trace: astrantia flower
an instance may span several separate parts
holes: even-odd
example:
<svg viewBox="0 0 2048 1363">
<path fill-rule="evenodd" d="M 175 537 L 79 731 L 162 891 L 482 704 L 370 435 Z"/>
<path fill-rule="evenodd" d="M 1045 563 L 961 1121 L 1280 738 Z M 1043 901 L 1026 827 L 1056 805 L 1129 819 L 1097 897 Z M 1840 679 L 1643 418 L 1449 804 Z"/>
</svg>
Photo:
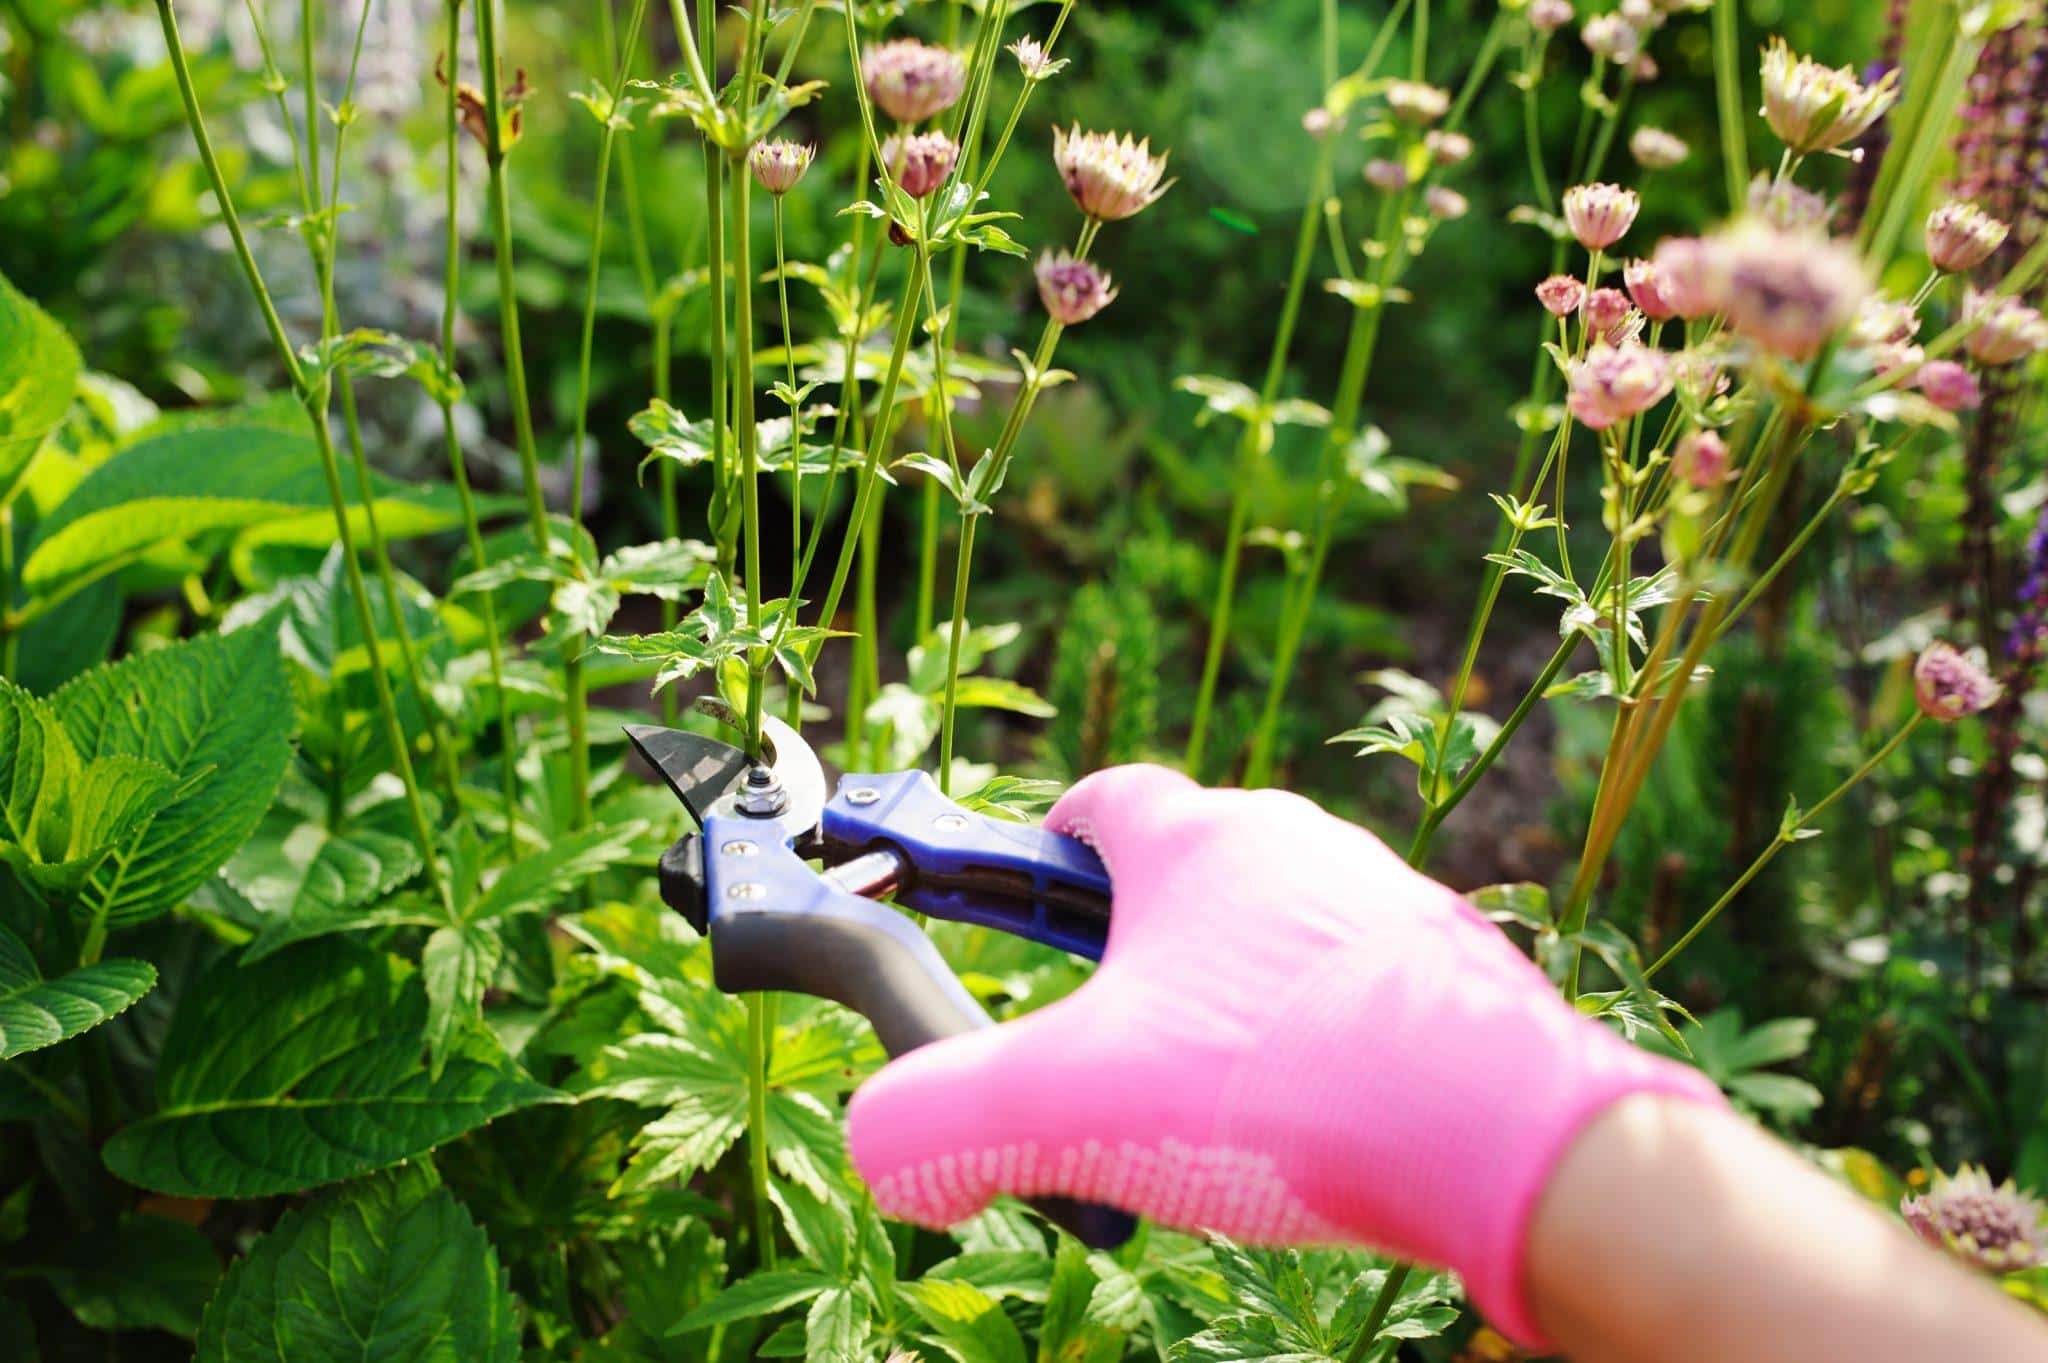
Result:
<svg viewBox="0 0 2048 1363">
<path fill-rule="evenodd" d="M 1677 310 L 1662 292 L 1657 267 L 1651 260 L 1636 259 L 1625 263 L 1623 274 L 1626 287 L 1635 304 L 1648 319 L 1659 322 L 1668 320 L 1677 315 Z"/>
<path fill-rule="evenodd" d="M 1390 110 L 1399 120 L 1413 124 L 1427 124 L 1441 118 L 1449 111 L 1450 99 L 1449 92 L 1420 81 L 1396 80 L 1389 83 L 1383 94 Z"/>
<path fill-rule="evenodd" d="M 1916 701 L 1924 715 L 1939 722 L 1952 722 L 1984 711 L 1997 702 L 2003 689 L 1988 673 L 1979 657 L 1964 653 L 1942 641 L 1928 646 L 1917 662 L 1914 671 Z"/>
<path fill-rule="evenodd" d="M 1967 201 L 1951 200 L 1941 205 L 1930 214 L 1925 227 L 1926 248 L 1930 261 L 1941 271 L 1953 273 L 1967 272 L 1983 263 L 2005 240 L 2009 232 L 2008 225 Z"/>
<path fill-rule="evenodd" d="M 1709 243 L 1719 305 L 1733 331 L 1773 353 L 1792 360 L 1809 360 L 1856 312 L 1869 292 L 1869 282 L 1858 253 L 1848 245 L 1808 234 L 1785 232 L 1752 220 L 1714 238 Z"/>
<path fill-rule="evenodd" d="M 1657 246 L 1652 263 L 1658 296 L 1678 318 L 1693 320 L 1708 316 L 1718 310 L 1719 286 L 1713 254 L 1707 243 L 1698 237 L 1666 238 Z"/>
<path fill-rule="evenodd" d="M 758 143 L 749 151 L 749 163 L 758 182 L 771 194 L 779 197 L 793 188 L 802 180 L 812 164 L 815 154 L 814 146 L 778 139 L 773 141 Z"/>
<path fill-rule="evenodd" d="M 1689 486 L 1701 490 L 1713 488 L 1727 481 L 1731 471 L 1729 451 L 1725 441 L 1717 432 L 1706 430 L 1690 433 L 1680 441 L 1672 456 L 1673 475 Z"/>
<path fill-rule="evenodd" d="M 1544 308 L 1555 317 L 1563 318 L 1577 312 L 1584 302 L 1587 291 L 1583 282 L 1571 276 L 1559 274 L 1550 276 L 1536 286 L 1535 293 Z"/>
<path fill-rule="evenodd" d="M 1764 116 L 1774 131 L 1797 154 L 1834 150 L 1859 138 L 1898 99 L 1898 71 L 1889 71 L 1871 85 L 1864 85 L 1850 68 L 1831 68 L 1794 53 L 1782 38 L 1773 39 L 1763 58 Z"/>
<path fill-rule="evenodd" d="M 1582 40 L 1589 51 L 1618 65 L 1630 63 L 1640 54 L 1642 38 L 1641 32 L 1618 13 L 1601 14 L 1588 21 L 1581 31 Z"/>
<path fill-rule="evenodd" d="M 1709 343 L 1681 351 L 1672 357 L 1672 367 L 1677 387 L 1690 405 L 1697 407 L 1725 395 L 1732 385 L 1726 369 L 1725 357 L 1719 344 Z"/>
<path fill-rule="evenodd" d="M 1938 408 L 1950 412 L 1974 409 L 1982 404 L 1982 390 L 1976 378 L 1962 365 L 1952 361 L 1938 360 L 1921 366 L 1915 380 L 1923 395 Z"/>
<path fill-rule="evenodd" d="M 1425 149 L 1434 164 L 1446 167 L 1462 163 L 1472 155 L 1474 148 L 1471 138 L 1459 132 L 1442 130 L 1431 130 L 1424 139 Z"/>
<path fill-rule="evenodd" d="M 1881 376 L 1898 376 L 1902 381 L 1920 372 L 1926 361 L 1924 347 L 1908 341 L 1888 341 L 1871 348 L 1868 352 L 1875 372 Z"/>
<path fill-rule="evenodd" d="M 1064 326 L 1076 326 L 1093 318 L 1114 300 L 1118 293 L 1107 274 L 1091 262 L 1078 259 L 1063 251 L 1056 255 L 1049 251 L 1042 255 L 1035 269 L 1040 296 L 1049 315 Z"/>
<path fill-rule="evenodd" d="M 1409 182 L 1408 172 L 1401 162 L 1385 158 L 1375 158 L 1366 164 L 1363 174 L 1367 182 L 1377 189 L 1387 193 L 1394 193 L 1406 188 Z"/>
<path fill-rule="evenodd" d="M 1995 366 L 2014 363 L 2048 346 L 2048 323 L 2039 311 L 2020 302 L 2017 298 L 1988 293 L 1973 288 L 1966 291 L 1962 318 L 1978 323 L 1965 342 L 1969 354 L 1981 364 Z"/>
<path fill-rule="evenodd" d="M 1780 180 L 1761 172 L 1752 179 L 1747 196 L 1747 206 L 1752 215 L 1782 230 L 1824 232 L 1833 213 L 1833 206 L 1826 197 L 1787 180 Z"/>
<path fill-rule="evenodd" d="M 1614 184 L 1595 183 L 1575 186 L 1566 190 L 1563 199 L 1564 214 L 1568 225 L 1579 243 L 1589 249 L 1604 249 L 1621 239 L 1633 224 L 1640 210 L 1640 198 L 1635 192 Z"/>
<path fill-rule="evenodd" d="M 1162 181 L 1167 165 L 1167 154 L 1153 155 L 1148 140 L 1141 142 L 1127 135 L 1083 131 L 1077 126 L 1070 130 L 1055 130 L 1054 159 L 1071 197 L 1085 214 L 1102 222 L 1128 219 L 1160 199 L 1173 184 Z"/>
<path fill-rule="evenodd" d="M 1006 48 L 1015 57 L 1022 75 L 1029 82 L 1039 82 L 1048 79 L 1066 67 L 1068 63 L 1065 59 L 1053 60 L 1039 42 L 1028 34 Z"/>
<path fill-rule="evenodd" d="M 1453 221 L 1464 217 L 1469 211 L 1469 202 L 1464 195 L 1445 186 L 1438 185 L 1430 187 L 1424 194 L 1424 204 L 1431 216 L 1441 221 Z"/>
<path fill-rule="evenodd" d="M 1629 145 L 1631 154 L 1638 164 L 1649 170 L 1669 169 L 1683 163 L 1690 154 L 1690 147 L 1686 142 L 1668 131 L 1654 127 L 1646 126 L 1638 129 L 1631 136 Z"/>
<path fill-rule="evenodd" d="M 884 141 L 881 150 L 883 169 L 904 192 L 915 198 L 926 197 L 944 184 L 958 157 L 958 146 L 942 132 L 906 136 L 893 135 Z"/>
<path fill-rule="evenodd" d="M 1612 346 L 1597 342 L 1584 358 L 1571 364 L 1569 406 L 1574 417 L 1592 430 L 1604 430 L 1649 409 L 1673 390 L 1673 379 L 1668 358 L 1661 352 L 1633 342 Z"/>
<path fill-rule="evenodd" d="M 1851 345 L 1861 348 L 1870 348 L 1907 342 L 1917 335 L 1921 324 L 1919 316 L 1910 302 L 1873 294 L 1865 299 L 1850 327 L 1848 339 Z"/>
<path fill-rule="evenodd" d="M 1640 31 L 1647 32 L 1661 27 L 1666 19 L 1665 14 L 1650 0 L 1621 0 L 1616 12 L 1624 19 Z"/>
<path fill-rule="evenodd" d="M 1640 328 L 1641 322 L 1628 295 L 1615 288 L 1599 288 L 1588 294 L 1582 306 L 1584 322 L 1590 334 L 1601 338 L 1611 345 L 1617 345 Z"/>
<path fill-rule="evenodd" d="M 1903 1198 L 1900 1209 L 1908 1224 L 1923 1240 L 1983 1269 L 2000 1274 L 2019 1272 L 2048 1262 L 2048 1205 L 2021 1191 L 2012 1180 L 1995 1186 L 1983 1169 L 1965 1165 L 1951 1176 L 1938 1176 L 1928 1194 Z"/>
<path fill-rule="evenodd" d="M 1313 137 L 1320 140 L 1330 132 L 1335 122 L 1334 116 L 1328 108 L 1321 106 L 1309 110 L 1303 115 L 1302 122 L 1303 129 Z"/>
<path fill-rule="evenodd" d="M 901 123 L 912 124 L 931 118 L 951 107 L 963 92 L 966 80 L 966 61 L 961 55 L 946 48 L 931 46 L 910 37 L 887 42 L 869 50 L 862 59 L 862 74 L 870 97 L 884 112 Z"/>
<path fill-rule="evenodd" d="M 1527 12 L 1528 21 L 1535 31 L 1547 35 L 1571 23 L 1576 15 L 1570 0 L 1532 0 Z"/>
</svg>

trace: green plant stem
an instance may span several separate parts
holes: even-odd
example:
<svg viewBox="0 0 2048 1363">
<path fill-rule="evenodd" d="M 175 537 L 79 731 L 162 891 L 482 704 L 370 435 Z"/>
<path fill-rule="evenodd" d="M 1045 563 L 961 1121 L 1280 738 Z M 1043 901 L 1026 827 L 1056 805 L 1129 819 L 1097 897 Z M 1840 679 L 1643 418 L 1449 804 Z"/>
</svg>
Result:
<svg viewBox="0 0 2048 1363">
<path fill-rule="evenodd" d="M 1742 87 L 1742 69 L 1738 52 L 1739 0 L 1714 0 L 1712 17 L 1713 59 L 1719 129 L 1730 212 L 1740 213 L 1746 203 L 1749 170 Z"/>
<path fill-rule="evenodd" d="M 12 680 L 18 669 L 18 631 L 11 622 L 18 589 L 15 561 L 14 526 L 12 505 L 0 506 L 0 594 L 0 637 L 0 676 Z"/>
<path fill-rule="evenodd" d="M 729 283 L 725 221 L 725 160 L 716 145 L 707 140 L 704 146 L 707 236 L 707 270 L 712 290 L 710 312 L 710 371 L 713 424 L 713 532 L 721 568 L 730 575 L 739 554 L 729 513 L 732 475 L 730 467 L 730 414 L 731 390 L 727 295 Z"/>
<path fill-rule="evenodd" d="M 1199 779 L 1205 754 L 1211 716 L 1232 620 L 1255 470 L 1271 431 L 1264 415 L 1247 424 L 1236 455 L 1228 523 L 1217 591 L 1211 610 L 1207 645 L 1183 767 Z M 1284 376 L 1315 246 L 1329 180 L 1332 138 L 1319 141 L 1310 195 L 1303 207 L 1289 280 L 1261 391 L 1261 407 L 1270 410 Z"/>
<path fill-rule="evenodd" d="M 1894 736 L 1815 806 L 1785 826 L 1723 895 L 1688 929 L 1685 934 L 1644 971 L 1645 980 L 1655 976 L 1712 924 L 1725 909 L 1783 848 L 1798 840 L 1799 835 L 1884 762 L 1906 742 L 1927 717 L 1917 709 Z"/>
<path fill-rule="evenodd" d="M 1411 1274 L 1411 1266 L 1400 1262 L 1391 1269 L 1358 1335 L 1345 1357 L 1345 1363 L 1362 1363 L 1372 1346 L 1378 1341 L 1379 1333 Z"/>
<path fill-rule="evenodd" d="M 238 263 L 256 301 L 280 360 L 309 419 L 335 520 L 337 535 L 359 627 L 366 641 L 376 638 L 368 588 L 357 557 L 336 453 L 326 419 L 327 387 L 310 383 L 289 339 L 249 245 L 206 127 L 170 0 L 157 0 L 158 14 L 188 126 L 230 236 Z M 409 819 L 422 856 L 424 876 L 436 901 L 447 906 L 433 830 L 429 822 L 388 678 L 381 666 L 369 668 L 379 711 L 405 793 Z"/>
<path fill-rule="evenodd" d="M 769 1058 L 769 996 L 759 993 L 746 994 L 748 1082 L 748 1157 L 756 1239 L 761 1266 L 773 1267 L 777 1258 L 773 1230 L 772 1205 L 769 1195 L 769 1164 L 766 1072 Z"/>
<path fill-rule="evenodd" d="M 1886 157 L 1886 169 L 1898 166 L 1897 177 L 1882 186 L 1884 197 L 1875 201 L 1883 204 L 1883 211 L 1869 241 L 1867 255 L 1872 265 L 1881 272 L 1895 254 L 1908 222 L 1921 205 L 1922 190 L 1940 152 L 1945 147 L 1971 73 L 1975 70 L 1983 43 L 1951 31 L 1939 69 L 1901 157 L 1896 150 Z"/>
</svg>

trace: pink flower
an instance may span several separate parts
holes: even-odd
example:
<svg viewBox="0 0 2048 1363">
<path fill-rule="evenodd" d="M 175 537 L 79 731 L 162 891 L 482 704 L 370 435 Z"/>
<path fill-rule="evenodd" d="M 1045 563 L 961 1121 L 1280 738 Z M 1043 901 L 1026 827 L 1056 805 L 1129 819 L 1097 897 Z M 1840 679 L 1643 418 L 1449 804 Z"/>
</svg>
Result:
<svg viewBox="0 0 2048 1363">
<path fill-rule="evenodd" d="M 1773 38 L 1763 60 L 1764 114 L 1769 125 L 1792 150 L 1800 154 L 1837 149 L 1859 138 L 1898 99 L 1899 76 L 1895 67 L 1874 83 L 1865 86 L 1850 68 L 1830 68 L 1803 56 L 1796 56 L 1782 38 Z"/>
<path fill-rule="evenodd" d="M 1153 155 L 1148 140 L 1141 142 L 1128 135 L 1082 131 L 1077 125 L 1071 130 L 1055 130 L 1054 159 L 1069 193 L 1083 213 L 1098 221 L 1122 221 L 1135 215 L 1163 197 L 1174 182 L 1162 182 L 1167 165 L 1167 154 Z"/>
<path fill-rule="evenodd" d="M 1683 163 L 1691 152 L 1686 142 L 1665 130 L 1648 125 L 1637 129 L 1631 136 L 1629 145 L 1631 154 L 1638 164 L 1649 170 L 1669 169 Z"/>
<path fill-rule="evenodd" d="M 1992 679 L 1978 658 L 1963 653 L 1945 642 L 1934 642 L 1923 652 L 1914 669 L 1916 700 L 1924 715 L 1939 722 L 1951 722 L 1982 712 L 1998 702 L 2003 688 Z"/>
<path fill-rule="evenodd" d="M 1859 254 L 1848 245 L 1805 233 L 1785 232 L 1753 220 L 1714 238 L 1709 244 L 1718 280 L 1721 307 L 1733 331 L 1775 354 L 1794 360 L 1808 360 L 1856 313 L 1871 287 Z"/>
<path fill-rule="evenodd" d="M 1761 171 L 1752 180 L 1746 199 L 1749 212 L 1776 227 L 1786 231 L 1802 230 L 1824 234 L 1835 209 L 1826 197 L 1787 180 L 1776 180 Z"/>
<path fill-rule="evenodd" d="M 1606 13 L 1587 21 L 1581 31 L 1582 40 L 1591 54 L 1619 65 L 1631 64 L 1640 53 L 1643 35 L 1638 29 L 1619 13 Z"/>
<path fill-rule="evenodd" d="M 1570 24 L 1576 16 L 1570 0 L 1532 0 L 1527 12 L 1528 21 L 1533 29 L 1540 34 L 1548 35 Z"/>
<path fill-rule="evenodd" d="M 1044 81 L 1065 68 L 1068 64 L 1065 59 L 1054 61 L 1036 38 L 1028 35 L 1007 46 L 1006 50 L 1012 53 L 1025 80 L 1034 83 Z"/>
<path fill-rule="evenodd" d="M 1613 184 L 1596 183 L 1576 186 L 1566 190 L 1563 200 L 1564 213 L 1568 226 L 1581 245 L 1591 250 L 1602 250 L 1620 240 L 1632 226 L 1640 210 L 1640 199 L 1635 192 Z"/>
<path fill-rule="evenodd" d="M 1648 410 L 1672 391 L 1673 378 L 1667 355 L 1631 341 L 1617 347 L 1597 342 L 1583 359 L 1571 363 L 1569 409 L 1581 423 L 1594 430 L 1604 430 Z"/>
<path fill-rule="evenodd" d="M 1056 256 L 1050 250 L 1042 255 L 1035 269 L 1040 297 L 1049 315 L 1064 326 L 1074 326 L 1090 320 L 1115 300 L 1118 292 L 1105 272 L 1089 261 L 1078 259 L 1063 251 Z"/>
<path fill-rule="evenodd" d="M 1431 216 L 1441 221 L 1453 221 L 1461 218 L 1468 213 L 1470 205 L 1466 197 L 1457 191 L 1438 184 L 1425 191 L 1424 203 Z"/>
<path fill-rule="evenodd" d="M 1634 312 L 1629 296 L 1620 290 L 1612 288 L 1599 288 L 1588 294 L 1582 305 L 1584 321 L 1589 331 L 1613 344 L 1618 343 Z"/>
<path fill-rule="evenodd" d="M 1938 270 L 1950 273 L 1968 272 L 1983 263 L 2008 238 L 2009 226 L 1971 203 L 1952 199 L 1931 212 L 1925 228 L 1927 255 Z"/>
<path fill-rule="evenodd" d="M 1995 1186 L 1983 1169 L 1964 1166 L 1953 1176 L 1938 1175 L 1929 1193 L 1903 1198 L 1900 1211 L 1910 1227 L 1927 1243 L 1948 1251 L 1973 1266 L 1995 1274 L 2016 1273 L 2048 1262 L 2048 1206 L 2023 1192 L 2011 1180 Z"/>
<path fill-rule="evenodd" d="M 1408 172 L 1400 162 L 1385 158 L 1375 158 L 1367 163 L 1363 172 L 1365 180 L 1376 189 L 1386 193 L 1394 193 L 1406 188 L 1409 182 Z"/>
<path fill-rule="evenodd" d="M 1383 95 L 1390 110 L 1399 121 L 1417 125 L 1432 123 L 1446 114 L 1450 106 L 1449 91 L 1417 81 L 1393 80 L 1387 86 Z"/>
<path fill-rule="evenodd" d="M 1652 260 L 1636 259 L 1625 263 L 1623 274 L 1628 293 L 1642 313 L 1652 321 L 1665 321 L 1677 316 L 1677 311 L 1661 291 L 1658 270 Z"/>
<path fill-rule="evenodd" d="M 893 135 L 884 141 L 881 150 L 883 168 L 906 194 L 914 198 L 924 198 L 942 186 L 952 171 L 958 156 L 958 146 L 943 133 L 935 131 L 919 135 Z"/>
<path fill-rule="evenodd" d="M 1971 288 L 1966 291 L 1962 315 L 1964 320 L 1977 323 L 1965 342 L 1969 354 L 1981 364 L 1991 366 L 2014 363 L 2048 346 L 2048 323 L 2039 311 L 2020 302 L 2017 298 L 1990 293 Z"/>
<path fill-rule="evenodd" d="M 1718 311 L 1717 286 L 1712 253 L 1706 242 L 1698 238 L 1666 238 L 1656 249 L 1651 265 L 1656 292 L 1664 304 L 1679 318 L 1693 321 Z"/>
<path fill-rule="evenodd" d="M 1319 106 L 1310 110 L 1302 117 L 1302 126 L 1309 135 L 1318 140 L 1325 138 L 1334 125 L 1334 117 L 1328 108 Z"/>
<path fill-rule="evenodd" d="M 773 141 L 758 143 L 749 151 L 749 163 L 758 183 L 771 194 L 779 197 L 795 187 L 805 176 L 812 164 L 815 154 L 814 146 L 778 139 Z"/>
<path fill-rule="evenodd" d="M 1461 164 L 1472 155 L 1474 148 L 1471 138 L 1459 132 L 1442 130 L 1432 130 L 1425 137 L 1423 144 L 1434 165 L 1445 167 Z"/>
<path fill-rule="evenodd" d="M 1937 407 L 1949 412 L 1974 409 L 1982 404 L 1982 391 L 1976 378 L 1962 365 L 1952 361 L 1939 360 L 1924 365 L 1919 371 L 1916 381 L 1923 394 Z"/>
<path fill-rule="evenodd" d="M 1920 318 L 1910 302 L 1892 299 L 1881 295 L 1870 295 L 1861 305 L 1851 326 L 1849 340 L 1851 344 L 1866 348 L 1907 342 L 1917 335 L 1920 327 Z"/>
<path fill-rule="evenodd" d="M 912 38 L 901 38 L 868 50 L 862 61 L 862 74 L 870 97 L 885 113 L 902 124 L 915 124 L 949 109 L 961 96 L 966 82 L 966 61 L 960 54 L 944 48 L 931 46 Z"/>
<path fill-rule="evenodd" d="M 1724 439 L 1714 430 L 1692 432 L 1682 439 L 1673 454 L 1672 464 L 1674 476 L 1696 490 L 1707 490 L 1725 483 L 1731 472 L 1729 451 Z"/>
<path fill-rule="evenodd" d="M 1535 293 L 1546 310 L 1559 319 L 1578 311 L 1585 300 L 1586 288 L 1582 281 L 1568 275 L 1558 274 L 1547 278 L 1536 286 Z"/>
</svg>

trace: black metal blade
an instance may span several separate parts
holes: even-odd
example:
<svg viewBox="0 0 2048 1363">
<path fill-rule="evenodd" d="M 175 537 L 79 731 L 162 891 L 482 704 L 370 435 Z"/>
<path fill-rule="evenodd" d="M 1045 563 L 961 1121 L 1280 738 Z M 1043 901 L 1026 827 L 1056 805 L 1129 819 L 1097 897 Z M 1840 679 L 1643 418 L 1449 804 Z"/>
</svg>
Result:
<svg viewBox="0 0 2048 1363">
<path fill-rule="evenodd" d="M 662 777 L 672 791 L 701 824 L 714 806 L 741 785 L 751 764 L 743 749 L 702 735 L 657 726 L 627 725 L 624 730 L 635 749 Z"/>
</svg>

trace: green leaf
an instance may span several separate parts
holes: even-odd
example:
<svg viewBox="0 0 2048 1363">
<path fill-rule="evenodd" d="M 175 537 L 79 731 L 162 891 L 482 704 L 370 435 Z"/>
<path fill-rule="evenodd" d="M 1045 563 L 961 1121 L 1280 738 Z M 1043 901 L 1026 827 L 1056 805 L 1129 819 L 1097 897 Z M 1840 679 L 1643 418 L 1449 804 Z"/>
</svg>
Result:
<svg viewBox="0 0 2048 1363">
<path fill-rule="evenodd" d="M 500 933 L 491 925 L 468 924 L 438 929 L 430 935 L 422 951 L 421 968 L 427 995 L 426 1037 L 431 1074 L 439 1078 L 457 1038 L 482 1022 L 482 1002 L 486 990 L 503 959 L 504 945 Z"/>
<path fill-rule="evenodd" d="M 211 1242 L 190 1224 L 154 1215 L 127 1214 L 111 1229 L 86 1235 L 71 1243 L 58 1266 L 31 1271 L 46 1280 L 57 1296 L 83 1325 L 98 1331 L 162 1330 L 188 1339 L 197 1333 L 203 1312 L 222 1273 L 219 1258 Z"/>
<path fill-rule="evenodd" d="M 1023 1339 L 998 1302 L 965 1282 L 923 1280 L 900 1287 L 900 1295 L 933 1330 L 933 1342 L 959 1363 L 1025 1363 Z"/>
<path fill-rule="evenodd" d="M 269 920 L 247 951 L 245 961 L 252 964 L 296 941 L 356 926 L 360 916 L 352 911 L 381 900 L 420 871 L 423 863 L 400 800 L 382 801 L 335 830 L 322 818 L 307 818 L 281 802 L 265 813 L 255 832 L 221 871 L 227 882 Z"/>
<path fill-rule="evenodd" d="M 19 491 L 46 437 L 63 421 L 72 404 L 82 366 L 78 349 L 63 328 L 34 302 L 19 291 L 4 275 L 0 275 L 0 508 L 9 505 Z"/>
<path fill-rule="evenodd" d="M 330 1192 L 286 1216 L 228 1271 L 200 1326 L 199 1363 L 365 1363 L 370 1359 L 426 1363 L 517 1363 L 521 1334 L 517 1309 L 494 1249 L 468 1213 L 425 1167 L 409 1167 Z"/>
<path fill-rule="evenodd" d="M 59 1043 L 100 1025 L 129 1008 L 156 985 L 155 967 L 146 962 L 126 959 L 106 960 L 71 971 L 55 980 L 45 980 L 25 945 L 5 927 L 0 925 L 0 1060 Z"/>
<path fill-rule="evenodd" d="M 460 914 L 465 923 L 488 923 L 516 915 L 548 910 L 586 879 L 625 860 L 648 831 L 646 824 L 630 822 L 588 830 L 555 840 L 545 851 L 526 857 L 497 876 L 487 889 Z"/>
<path fill-rule="evenodd" d="M 376 1170 L 419 1155 L 505 1113 L 555 1097 L 516 1068 L 484 1033 L 463 1035 L 437 1078 L 421 1062 L 427 997 L 420 979 L 386 956 L 329 940 L 294 947 L 253 970 L 223 959 L 183 1001 L 164 1046 L 157 1074 L 157 1113 L 119 1132 L 103 1149 L 107 1165 L 118 1177 L 155 1191 L 185 1196 L 250 1197 L 298 1191 Z"/>
<path fill-rule="evenodd" d="M 1443 1275 L 1412 1273 L 1388 1310 L 1376 1333 L 1377 1340 L 1416 1340 L 1432 1338 L 1443 1333 L 1458 1318 L 1457 1297 L 1452 1280 Z M 1370 1317 L 1372 1308 L 1383 1292 L 1391 1270 L 1377 1267 L 1362 1274 L 1351 1284 L 1330 1325 L 1330 1338 L 1341 1347 L 1356 1337 Z"/>
<path fill-rule="evenodd" d="M 845 1286 L 835 1286 L 818 1295 L 806 1317 L 805 1358 L 813 1363 L 863 1363 L 863 1348 L 872 1329 L 871 1311 L 866 1297 L 856 1289 Z"/>
<path fill-rule="evenodd" d="M 769 1270 L 757 1273 L 732 1285 L 685 1316 L 670 1333 L 680 1334 L 773 1314 L 812 1300 L 832 1285 L 833 1280 L 822 1272 L 803 1270 Z"/>
<path fill-rule="evenodd" d="M 964 708 L 989 708 L 1039 718 L 1049 718 L 1057 714 L 1057 709 L 1031 688 L 1007 679 L 981 676 L 961 677 L 958 683 L 955 703 Z"/>
<path fill-rule="evenodd" d="M 87 673 L 58 692 L 51 704 L 87 763 L 109 756 L 140 758 L 166 768 L 180 783 L 178 796 L 113 851 L 92 875 L 75 905 L 82 914 L 122 925 L 138 923 L 173 909 L 220 867 L 247 839 L 272 801 L 290 756 L 293 707 L 275 628 L 253 628 L 168 646 Z"/>
</svg>

